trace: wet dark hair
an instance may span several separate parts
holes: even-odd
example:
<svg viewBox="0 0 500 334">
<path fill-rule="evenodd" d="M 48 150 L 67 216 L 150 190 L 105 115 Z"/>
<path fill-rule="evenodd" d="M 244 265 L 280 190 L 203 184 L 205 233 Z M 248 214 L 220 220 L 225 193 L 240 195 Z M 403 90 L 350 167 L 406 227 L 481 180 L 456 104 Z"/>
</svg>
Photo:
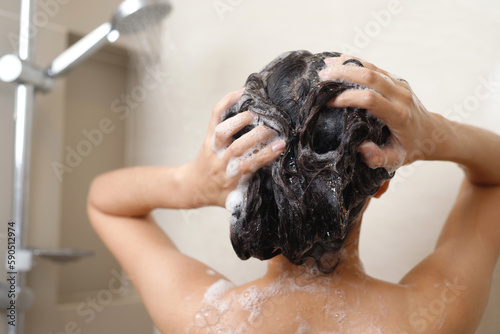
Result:
<svg viewBox="0 0 500 334">
<path fill-rule="evenodd" d="M 341 54 L 326 52 L 314 55 L 304 50 L 284 53 L 269 64 L 259 73 L 251 74 L 246 81 L 244 94 L 238 102 L 223 115 L 223 120 L 248 110 L 258 115 L 258 123 L 263 123 L 278 132 L 286 141 L 285 151 L 276 161 L 258 170 L 251 176 L 243 202 L 233 210 L 230 234 L 233 247 L 237 255 L 242 259 L 253 257 L 260 259 L 269 259 L 281 253 L 294 264 L 301 265 L 309 258 L 314 258 L 319 269 L 323 272 L 332 272 L 340 261 L 340 252 L 352 226 L 369 196 L 374 195 L 382 184 L 393 176 L 383 168 L 371 169 L 362 162 L 358 149 L 361 143 L 370 140 L 381 146 L 387 142 L 390 132 L 387 126 L 363 109 L 353 108 L 336 108 L 325 106 L 329 100 L 347 90 L 363 88 L 354 84 L 334 81 L 319 82 L 318 71 L 326 66 L 323 60 Z M 245 127 L 235 135 L 234 139 L 251 130 L 256 124 Z M 361 62 L 353 59 L 345 62 L 353 66 L 362 66 Z"/>
</svg>

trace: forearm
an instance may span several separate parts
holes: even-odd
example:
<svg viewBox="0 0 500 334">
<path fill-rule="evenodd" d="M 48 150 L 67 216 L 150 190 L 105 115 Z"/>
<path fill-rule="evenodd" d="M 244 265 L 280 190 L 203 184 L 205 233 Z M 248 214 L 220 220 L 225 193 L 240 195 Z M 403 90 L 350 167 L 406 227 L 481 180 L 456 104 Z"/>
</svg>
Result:
<svg viewBox="0 0 500 334">
<path fill-rule="evenodd" d="M 90 205 L 104 213 L 111 215 L 135 217 L 145 216 L 155 208 L 191 208 L 193 203 L 190 198 L 189 187 L 184 181 L 185 166 L 143 166 L 116 170 L 104 174 L 97 177 L 93 182 L 90 188 L 88 200 Z"/>
<path fill-rule="evenodd" d="M 464 124 L 450 121 L 442 118 L 446 135 L 444 145 L 445 149 L 442 153 L 443 159 L 460 164 L 464 169 L 469 180 L 473 183 L 481 185 L 500 185 L 500 136 L 487 130 Z"/>
</svg>

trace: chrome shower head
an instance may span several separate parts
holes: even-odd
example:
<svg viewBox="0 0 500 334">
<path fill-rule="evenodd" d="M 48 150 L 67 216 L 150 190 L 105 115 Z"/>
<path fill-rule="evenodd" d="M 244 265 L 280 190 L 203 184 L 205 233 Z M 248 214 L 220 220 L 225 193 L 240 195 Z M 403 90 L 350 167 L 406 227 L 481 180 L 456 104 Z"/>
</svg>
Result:
<svg viewBox="0 0 500 334">
<path fill-rule="evenodd" d="M 73 45 L 57 57 L 46 71 L 47 75 L 51 78 L 59 77 L 87 58 L 109 42 L 114 42 L 122 34 L 136 33 L 160 22 L 171 10 L 171 6 L 169 0 L 125 0 L 117 8 L 112 18 L 112 22 L 105 23 L 100 26 Z"/>
<path fill-rule="evenodd" d="M 124 34 L 135 33 L 158 23 L 165 17 L 168 15 L 171 10 L 171 6 L 169 2 L 164 0 L 126 0 L 119 5 L 113 16 L 112 22 L 113 28 Z"/>
</svg>

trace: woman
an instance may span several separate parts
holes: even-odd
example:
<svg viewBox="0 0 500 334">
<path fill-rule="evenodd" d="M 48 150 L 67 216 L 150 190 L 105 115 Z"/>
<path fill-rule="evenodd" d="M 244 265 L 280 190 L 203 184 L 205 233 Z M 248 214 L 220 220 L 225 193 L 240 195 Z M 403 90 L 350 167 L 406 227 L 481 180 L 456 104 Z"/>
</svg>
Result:
<svg viewBox="0 0 500 334">
<path fill-rule="evenodd" d="M 206 138 L 196 158 L 188 164 L 174 167 L 136 167 L 114 171 L 95 178 L 89 193 L 88 212 L 94 228 L 124 268 L 140 294 L 153 320 L 162 333 L 475 333 L 487 303 L 493 270 L 500 253 L 500 205 L 500 137 L 485 130 L 452 122 L 425 109 L 413 93 L 408 83 L 365 61 L 344 55 L 326 53 L 317 55 L 295 52 L 279 57 L 255 78 L 250 77 L 245 89 L 229 94 L 214 108 Z M 395 168 L 418 160 L 447 160 L 463 165 L 465 177 L 455 205 L 450 213 L 434 251 L 395 284 L 374 279 L 365 273 L 358 254 L 358 242 L 362 216 L 370 197 L 380 197 L 385 191 Z M 252 256 L 268 260 L 268 270 L 263 278 L 237 287 L 207 266 L 181 253 L 151 218 L 150 212 L 157 208 L 194 208 L 209 205 L 226 206 L 233 211 L 231 235 L 234 248 L 241 258 Z M 274 123 L 267 112 L 272 108 L 283 119 Z M 317 180 L 327 180 L 333 190 L 324 196 L 325 187 Z M 332 110 L 341 112 L 342 117 L 331 124 Z M 354 130 L 347 136 L 348 124 L 357 129 L 367 124 L 363 131 Z M 327 165 L 322 158 L 326 153 L 334 161 Z M 276 73 L 281 73 L 278 81 L 267 87 Z M 433 142 L 433 150 L 424 149 L 423 144 Z M 346 122 L 354 115 L 363 122 Z M 324 212 L 332 214 L 330 224 Z M 283 181 L 285 176 L 290 176 L 290 184 Z M 338 130 L 341 136 L 328 136 Z"/>
</svg>

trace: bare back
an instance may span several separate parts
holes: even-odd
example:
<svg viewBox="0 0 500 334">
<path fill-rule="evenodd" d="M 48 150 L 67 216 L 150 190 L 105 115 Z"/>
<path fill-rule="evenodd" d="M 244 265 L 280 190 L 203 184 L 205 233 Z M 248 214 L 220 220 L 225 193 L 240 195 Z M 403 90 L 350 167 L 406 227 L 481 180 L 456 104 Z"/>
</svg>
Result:
<svg viewBox="0 0 500 334">
<path fill-rule="evenodd" d="M 419 295 L 410 286 L 389 283 L 375 279 L 358 271 L 348 279 L 335 274 L 324 275 L 304 265 L 291 272 L 285 272 L 278 276 L 268 275 L 256 281 L 237 287 L 232 287 L 228 281 L 221 279 L 208 288 L 201 306 L 193 316 L 192 323 L 188 327 L 188 333 L 324 333 L 446 333 L 445 329 L 451 317 L 455 317 L 448 309 L 450 305 L 457 302 L 466 288 L 457 281 L 433 282 L 433 298 L 429 301 L 425 295 Z"/>
</svg>

